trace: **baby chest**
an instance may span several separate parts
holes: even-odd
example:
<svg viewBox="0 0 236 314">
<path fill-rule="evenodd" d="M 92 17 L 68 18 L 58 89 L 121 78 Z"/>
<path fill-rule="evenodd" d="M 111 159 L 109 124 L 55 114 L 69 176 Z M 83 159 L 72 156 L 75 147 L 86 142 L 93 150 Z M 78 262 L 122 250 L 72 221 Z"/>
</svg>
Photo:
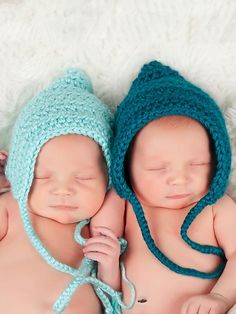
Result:
<svg viewBox="0 0 236 314">
<path fill-rule="evenodd" d="M 215 280 L 208 280 L 180 275 L 170 270 L 146 252 L 145 253 L 141 251 L 132 254 L 132 252 L 128 251 L 124 258 L 128 278 L 133 282 L 136 288 L 136 300 L 134 309 L 129 313 L 161 313 L 165 314 L 180 313 L 181 306 L 188 297 L 198 294 L 209 292 L 215 283 Z M 125 283 L 123 289 L 126 301 L 130 300 L 130 294 Z"/>
<path fill-rule="evenodd" d="M 59 296 L 71 281 L 72 277 L 56 270 L 41 261 L 31 260 L 30 259 L 23 261 L 15 261 L 18 263 L 11 262 L 7 267 L 0 262 L 0 274 L 1 278 L 0 285 L 0 312 L 2 313 L 47 314 L 52 314 L 52 306 Z M 83 313 L 92 313 L 90 314 L 100 313 L 100 304 L 91 286 L 87 284 L 80 287 L 76 292 L 70 304 L 64 313 L 67 314 L 72 314 Z"/>
<path fill-rule="evenodd" d="M 202 271 L 209 272 L 213 271 L 221 261 L 216 255 L 204 254 L 191 248 L 183 239 L 180 233 L 182 224 L 188 212 L 153 210 L 145 214 L 151 235 L 156 245 L 161 252 L 173 262 L 183 267 L 191 268 L 195 268 Z M 187 234 L 191 240 L 204 245 L 218 246 L 214 231 L 214 225 L 211 207 L 207 207 L 200 215 L 198 215 L 187 231 Z M 149 258 L 155 262 L 156 258 L 152 254 L 148 248 L 144 240 L 132 208 L 130 206 L 127 210 L 127 218 L 125 230 L 125 237 L 128 242 L 128 253 L 130 257 L 140 251 L 145 256 L 145 260 Z"/>
</svg>

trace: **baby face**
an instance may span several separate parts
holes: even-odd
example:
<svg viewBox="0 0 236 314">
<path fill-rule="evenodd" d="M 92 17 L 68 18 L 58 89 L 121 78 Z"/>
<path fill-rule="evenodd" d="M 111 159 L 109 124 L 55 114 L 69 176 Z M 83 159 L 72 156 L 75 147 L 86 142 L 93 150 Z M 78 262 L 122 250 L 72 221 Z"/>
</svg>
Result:
<svg viewBox="0 0 236 314">
<path fill-rule="evenodd" d="M 33 182 L 29 197 L 28 203 L 29 211 L 35 214 L 52 219 L 65 224 L 70 223 L 74 223 L 93 216 L 98 210 L 102 204 L 105 196 L 107 185 L 107 179 L 105 162 L 100 148 L 97 143 L 88 137 L 80 135 L 69 134 L 56 137 L 48 141 L 42 148 L 37 158 Z"/>
<path fill-rule="evenodd" d="M 201 199 L 207 192 L 209 188 L 212 166 L 209 138 L 205 129 L 197 122 L 190 118 L 173 116 L 158 119 L 150 123 L 141 130 L 136 137 L 133 145 L 130 160 L 130 179 L 133 190 L 142 205 L 148 208 L 156 208 L 179 209 L 192 205 Z"/>
</svg>

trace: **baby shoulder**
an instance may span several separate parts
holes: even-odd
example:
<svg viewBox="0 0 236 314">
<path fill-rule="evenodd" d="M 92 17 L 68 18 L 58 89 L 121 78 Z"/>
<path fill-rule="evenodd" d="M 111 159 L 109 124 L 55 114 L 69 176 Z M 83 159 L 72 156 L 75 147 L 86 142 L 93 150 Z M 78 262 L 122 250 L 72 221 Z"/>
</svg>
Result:
<svg viewBox="0 0 236 314">
<path fill-rule="evenodd" d="M 226 194 L 216 202 L 213 206 L 213 211 L 215 215 L 219 215 L 224 214 L 224 215 L 231 212 L 231 213 L 236 215 L 236 204 L 234 200 L 229 196 Z"/>
<path fill-rule="evenodd" d="M 5 207 L 3 208 L 8 208 L 8 207 L 16 205 L 16 201 L 13 196 L 11 192 L 6 192 L 8 193 L 4 193 L 0 195 L 0 208 Z"/>
<path fill-rule="evenodd" d="M 236 236 L 236 230 L 235 226 L 236 216 L 236 203 L 228 195 L 224 195 L 216 204 L 213 205 L 214 221 L 214 229 L 217 240 L 220 246 L 224 249 L 226 257 L 228 258 L 236 252 L 236 244 L 235 240 Z"/>
</svg>

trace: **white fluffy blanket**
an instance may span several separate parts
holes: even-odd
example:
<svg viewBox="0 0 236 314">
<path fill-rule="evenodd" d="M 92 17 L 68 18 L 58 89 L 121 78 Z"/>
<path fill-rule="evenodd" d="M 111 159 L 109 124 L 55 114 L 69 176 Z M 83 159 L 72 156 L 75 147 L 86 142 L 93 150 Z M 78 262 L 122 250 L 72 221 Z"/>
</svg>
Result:
<svg viewBox="0 0 236 314">
<path fill-rule="evenodd" d="M 67 67 L 76 66 L 83 68 L 91 78 L 97 95 L 114 109 L 127 92 L 131 82 L 137 74 L 142 64 L 153 59 L 157 59 L 177 69 L 187 78 L 207 91 L 216 101 L 223 110 L 231 138 L 233 153 L 233 167 L 229 190 L 229 194 L 236 200 L 236 0 L 98 0 L 0 0 L 0 148 L 8 148 L 10 130 L 15 117 L 21 106 Z"/>
</svg>

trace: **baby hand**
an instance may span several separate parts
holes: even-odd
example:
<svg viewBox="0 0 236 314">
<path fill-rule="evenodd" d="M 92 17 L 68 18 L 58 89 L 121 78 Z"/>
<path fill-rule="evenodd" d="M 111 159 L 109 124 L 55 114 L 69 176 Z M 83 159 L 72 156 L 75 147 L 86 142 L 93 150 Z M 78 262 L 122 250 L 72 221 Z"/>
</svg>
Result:
<svg viewBox="0 0 236 314">
<path fill-rule="evenodd" d="M 212 293 L 205 295 L 201 295 L 192 297 L 186 301 L 183 305 L 181 309 L 181 314 L 209 314 L 207 313 L 214 314 L 225 314 L 229 310 L 232 305 L 229 301 L 228 299 L 221 295 L 216 293 Z"/>
<path fill-rule="evenodd" d="M 117 238 L 111 230 L 105 227 L 93 227 L 93 237 L 87 240 L 86 245 L 83 250 L 85 256 L 93 260 L 98 262 L 98 278 L 111 286 L 114 290 L 119 290 L 120 286 L 120 275 L 119 264 L 120 248 L 120 244 Z"/>
<path fill-rule="evenodd" d="M 4 150 L 0 150 L 0 193 L 6 191 L 4 190 L 8 190 L 10 185 L 9 186 L 9 182 L 6 179 L 4 172 L 4 168 L 8 155 L 6 151 Z"/>
</svg>

